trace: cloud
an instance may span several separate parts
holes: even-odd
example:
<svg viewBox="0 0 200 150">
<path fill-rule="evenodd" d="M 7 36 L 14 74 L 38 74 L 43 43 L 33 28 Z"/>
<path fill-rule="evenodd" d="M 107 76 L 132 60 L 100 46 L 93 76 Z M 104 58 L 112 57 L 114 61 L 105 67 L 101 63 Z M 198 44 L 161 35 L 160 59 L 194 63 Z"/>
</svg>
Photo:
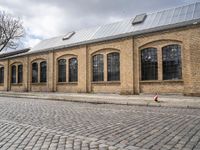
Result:
<svg viewBox="0 0 200 150">
<path fill-rule="evenodd" d="M 30 7 L 29 11 L 35 12 L 40 15 L 25 16 L 23 17 L 24 23 L 24 24 L 29 30 L 30 33 L 37 36 L 40 36 L 38 35 L 46 37 L 54 36 L 61 33 L 60 29 L 63 22 L 65 20 L 64 13 L 62 10 L 62 9 L 57 8 L 57 7 L 46 4 L 42 4 L 42 5 Z"/>
<path fill-rule="evenodd" d="M 5 0 L 0 1 L 0 9 L 8 12 L 20 17 L 23 21 L 26 32 L 25 42 L 24 46 L 34 46 L 38 42 L 43 39 L 64 34 L 70 31 L 96 26 L 113 22 L 128 18 L 133 17 L 137 14 L 147 12 L 152 12 L 160 10 L 167 8 L 174 7 L 194 2 L 200 0 L 150 0 L 152 1 L 143 0 L 87 0 L 52 0 Z"/>
</svg>

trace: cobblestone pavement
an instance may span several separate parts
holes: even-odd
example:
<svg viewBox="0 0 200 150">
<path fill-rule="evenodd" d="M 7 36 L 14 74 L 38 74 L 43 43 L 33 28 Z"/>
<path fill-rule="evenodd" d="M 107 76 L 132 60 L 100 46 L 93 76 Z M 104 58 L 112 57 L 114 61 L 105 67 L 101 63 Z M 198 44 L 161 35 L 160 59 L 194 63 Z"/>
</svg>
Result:
<svg viewBox="0 0 200 150">
<path fill-rule="evenodd" d="M 165 150 L 176 150 L 180 149 L 187 150 L 200 150 L 200 109 L 188 109 L 178 108 L 156 107 L 129 106 L 115 105 L 98 105 L 83 103 L 78 103 L 28 99 L 12 98 L 0 97 L 0 149 L 7 149 L 12 150 L 19 149 L 41 149 L 78 150 L 113 150 L 117 149 L 126 150 L 156 150 L 160 149 Z"/>
</svg>

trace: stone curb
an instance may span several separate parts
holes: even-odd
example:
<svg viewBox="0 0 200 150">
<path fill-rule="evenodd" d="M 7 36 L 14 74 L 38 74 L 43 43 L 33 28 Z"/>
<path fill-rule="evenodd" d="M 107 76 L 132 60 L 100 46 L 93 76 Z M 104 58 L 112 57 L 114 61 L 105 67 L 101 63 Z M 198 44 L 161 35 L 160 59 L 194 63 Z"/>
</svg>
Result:
<svg viewBox="0 0 200 150">
<path fill-rule="evenodd" d="M 183 102 L 170 103 L 165 102 L 164 104 L 162 103 L 154 103 L 149 100 L 149 102 L 143 100 L 142 102 L 138 102 L 138 100 L 133 100 L 128 102 L 126 99 L 120 99 L 120 101 L 116 101 L 116 100 L 111 98 L 111 99 L 102 100 L 104 98 L 98 98 L 93 97 L 88 98 L 87 96 L 87 99 L 83 97 L 84 98 L 68 96 L 68 97 L 48 97 L 42 96 L 38 94 L 39 95 L 30 95 L 24 94 L 26 95 L 14 94 L 10 93 L 6 94 L 1 93 L 0 97 L 6 97 L 23 98 L 37 99 L 50 100 L 58 101 L 75 102 L 82 103 L 99 104 L 108 104 L 121 105 L 138 106 L 158 107 L 163 107 L 180 108 L 185 108 L 196 109 L 200 109 L 200 103 L 195 103 L 187 104 Z M 84 100 L 79 100 L 82 99 Z M 100 100 L 97 99 L 101 99 L 101 100 Z"/>
</svg>

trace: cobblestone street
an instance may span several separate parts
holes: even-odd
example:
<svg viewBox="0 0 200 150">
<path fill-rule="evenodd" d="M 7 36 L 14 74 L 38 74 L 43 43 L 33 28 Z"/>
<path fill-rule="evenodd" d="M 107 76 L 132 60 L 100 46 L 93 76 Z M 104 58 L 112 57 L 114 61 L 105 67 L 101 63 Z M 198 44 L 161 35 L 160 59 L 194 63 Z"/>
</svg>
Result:
<svg viewBox="0 0 200 150">
<path fill-rule="evenodd" d="M 113 150 L 118 149 L 125 150 L 147 150 L 149 149 L 156 150 L 160 149 L 165 150 L 176 150 L 180 149 L 187 150 L 200 150 L 200 109 L 168 108 L 170 107 L 154 107 L 132 106 L 102 104 L 97 105 L 93 104 L 55 101 L 13 98 L 0 97 L 0 149 L 7 149 L 12 150 L 19 149 L 41 149 L 78 150 Z"/>
</svg>

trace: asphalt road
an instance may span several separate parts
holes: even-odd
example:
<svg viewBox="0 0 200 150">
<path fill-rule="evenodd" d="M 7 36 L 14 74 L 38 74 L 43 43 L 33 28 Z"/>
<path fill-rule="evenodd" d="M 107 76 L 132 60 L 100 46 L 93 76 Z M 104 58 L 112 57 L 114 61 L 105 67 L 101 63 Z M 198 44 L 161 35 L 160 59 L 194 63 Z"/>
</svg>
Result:
<svg viewBox="0 0 200 150">
<path fill-rule="evenodd" d="M 12 150 L 19 149 L 41 149 L 78 150 L 113 150 L 115 149 L 146 150 L 150 149 L 155 150 L 176 150 L 180 149 L 187 150 L 200 150 L 200 109 L 188 109 L 178 108 L 156 107 L 129 106 L 115 105 L 98 105 L 83 103 L 79 103 L 55 101 L 13 98 L 0 97 L 0 149 L 7 149 Z"/>
</svg>

